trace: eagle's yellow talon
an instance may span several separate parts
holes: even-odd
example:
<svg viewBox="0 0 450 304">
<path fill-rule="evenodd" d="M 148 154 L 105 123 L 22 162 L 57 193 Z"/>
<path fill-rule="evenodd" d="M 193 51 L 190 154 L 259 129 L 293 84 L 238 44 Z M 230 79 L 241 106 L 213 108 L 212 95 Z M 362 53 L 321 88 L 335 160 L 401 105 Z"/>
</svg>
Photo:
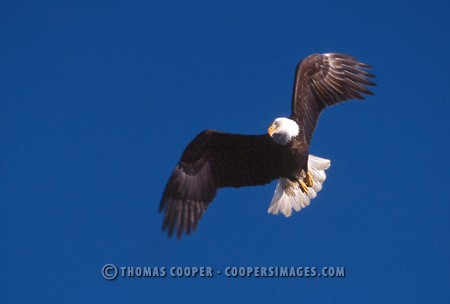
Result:
<svg viewBox="0 0 450 304">
<path fill-rule="evenodd" d="M 303 193 L 307 193 L 308 192 L 308 188 L 304 181 L 300 180 L 298 180 L 298 182 L 299 186 Z"/>
<path fill-rule="evenodd" d="M 308 172 L 307 171 L 306 176 L 304 179 L 305 184 L 309 187 L 312 187 L 313 185 L 313 180 L 312 175 Z"/>
</svg>

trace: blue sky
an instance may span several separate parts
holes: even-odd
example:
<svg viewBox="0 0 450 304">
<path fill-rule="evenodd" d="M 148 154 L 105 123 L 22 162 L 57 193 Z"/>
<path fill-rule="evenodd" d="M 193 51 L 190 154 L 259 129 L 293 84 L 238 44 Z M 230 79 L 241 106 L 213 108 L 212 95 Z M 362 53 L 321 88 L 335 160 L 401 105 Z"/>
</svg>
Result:
<svg viewBox="0 0 450 304">
<path fill-rule="evenodd" d="M 450 215 L 448 179 L 449 160 L 448 89 L 450 19 L 448 2 L 374 1 L 370 2 L 234 1 L 3 1 L 0 10 L 0 135 L 1 239 L 2 271 L 0 299 L 5 303 L 27 303 L 204 302 L 399 303 L 450 303 Z M 162 216 L 157 211 L 162 190 L 186 144 L 200 131 L 207 128 L 231 132 L 261 135 L 276 116 L 288 116 L 295 65 L 302 58 L 314 52 L 344 52 L 373 65 L 377 80 L 376 95 L 363 102 L 350 102 L 327 110 L 321 117 L 311 148 L 311 153 L 333 160 L 323 189 L 309 207 L 287 219 L 266 214 L 276 184 L 259 187 L 221 190 L 201 221 L 197 233 L 179 241 L 167 238 L 161 231 Z M 346 278 L 228 278 L 221 274 L 209 279 L 151 278 L 121 278 L 107 282 L 99 272 L 105 263 L 137 267 L 208 266 L 220 271 L 229 266 L 344 266 Z"/>
</svg>

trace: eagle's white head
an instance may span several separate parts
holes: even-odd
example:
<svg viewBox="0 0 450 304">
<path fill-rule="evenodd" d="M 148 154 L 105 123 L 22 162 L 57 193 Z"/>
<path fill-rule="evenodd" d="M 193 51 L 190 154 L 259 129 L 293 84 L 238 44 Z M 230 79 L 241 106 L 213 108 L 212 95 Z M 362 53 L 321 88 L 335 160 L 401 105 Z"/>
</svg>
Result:
<svg viewBox="0 0 450 304">
<path fill-rule="evenodd" d="M 273 123 L 269 126 L 268 131 L 269 136 L 271 136 L 275 142 L 275 143 L 279 144 L 284 145 L 288 144 L 291 140 L 299 134 L 299 127 L 297 123 L 293 120 L 283 117 L 275 119 Z"/>
</svg>

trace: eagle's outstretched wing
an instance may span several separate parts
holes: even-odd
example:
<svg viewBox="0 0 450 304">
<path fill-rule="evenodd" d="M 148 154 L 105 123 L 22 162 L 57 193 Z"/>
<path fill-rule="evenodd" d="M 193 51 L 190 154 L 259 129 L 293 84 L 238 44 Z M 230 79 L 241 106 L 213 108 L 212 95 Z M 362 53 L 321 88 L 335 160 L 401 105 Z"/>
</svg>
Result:
<svg viewBox="0 0 450 304">
<path fill-rule="evenodd" d="M 178 238 L 182 236 L 183 231 L 187 234 L 196 229 L 199 220 L 204 212 L 215 196 L 218 188 L 225 187 L 237 187 L 266 184 L 272 180 L 279 177 L 280 165 L 280 145 L 275 144 L 268 135 L 239 135 L 206 130 L 199 134 L 186 148 L 179 162 L 173 172 L 164 190 L 160 205 L 160 212 L 164 210 L 163 230 L 168 229 L 169 237 L 176 229 Z"/>
<path fill-rule="evenodd" d="M 314 54 L 309 56 L 304 59 L 297 65 L 292 98 L 292 109 L 290 118 L 294 120 L 299 124 L 301 133 L 303 132 L 305 142 L 309 144 L 320 114 L 323 109 L 327 106 L 337 104 L 352 99 L 364 99 L 363 94 L 370 95 L 374 94 L 364 86 L 373 86 L 376 84 L 369 80 L 375 76 L 365 70 L 371 68 L 371 66 L 357 61 L 357 59 L 347 55 L 336 53 L 328 53 L 324 54 Z"/>
</svg>

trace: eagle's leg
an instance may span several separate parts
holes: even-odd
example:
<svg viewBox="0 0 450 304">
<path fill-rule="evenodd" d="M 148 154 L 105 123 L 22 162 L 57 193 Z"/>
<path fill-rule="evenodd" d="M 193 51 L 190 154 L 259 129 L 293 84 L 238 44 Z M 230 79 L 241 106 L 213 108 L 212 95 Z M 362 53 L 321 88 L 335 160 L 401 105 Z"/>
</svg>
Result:
<svg viewBox="0 0 450 304">
<path fill-rule="evenodd" d="M 313 180 L 312 175 L 308 172 L 304 175 L 306 176 L 302 179 L 297 179 L 297 182 L 299 186 L 303 193 L 307 193 L 308 191 L 308 187 L 312 187 L 313 185 Z M 303 170 L 302 172 L 304 172 Z"/>
<path fill-rule="evenodd" d="M 312 175 L 308 172 L 307 171 L 306 176 L 303 180 L 308 187 L 312 187 L 313 185 L 313 180 Z"/>
<path fill-rule="evenodd" d="M 299 186 L 303 193 L 307 193 L 308 191 L 308 187 L 304 181 L 300 179 L 298 180 L 297 181 L 297 182 Z"/>
</svg>

